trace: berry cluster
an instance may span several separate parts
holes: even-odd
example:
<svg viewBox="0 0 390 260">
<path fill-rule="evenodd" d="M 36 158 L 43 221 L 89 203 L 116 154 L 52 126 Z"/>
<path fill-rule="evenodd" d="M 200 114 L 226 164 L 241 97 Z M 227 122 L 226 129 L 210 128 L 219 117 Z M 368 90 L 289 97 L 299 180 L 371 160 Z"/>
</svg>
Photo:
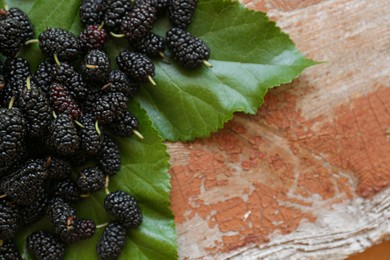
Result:
<svg viewBox="0 0 390 260">
<path fill-rule="evenodd" d="M 127 108 L 128 101 L 136 94 L 140 84 L 147 82 L 154 84 L 155 68 L 151 58 L 162 57 L 166 59 L 164 52 L 166 47 L 170 50 L 172 58 L 184 68 L 194 69 L 208 63 L 210 51 L 205 43 L 185 30 L 191 22 L 197 0 L 82 0 L 80 8 L 80 19 L 85 28 L 78 36 L 61 28 L 48 28 L 35 39 L 33 26 L 27 15 L 19 9 L 6 7 L 0 10 L 0 54 L 7 58 L 3 63 L 0 59 L 0 259 L 21 259 L 13 242 L 16 232 L 46 216 L 53 226 L 53 233 L 38 230 L 27 238 L 27 249 L 39 259 L 63 259 L 67 244 L 89 238 L 94 235 L 96 228 L 107 226 L 96 248 L 100 259 L 118 259 L 125 242 L 126 230 L 140 226 L 143 217 L 135 199 L 124 191 L 109 192 L 109 179 L 120 171 L 121 164 L 119 146 L 108 133 L 126 137 L 135 135 L 142 139 L 137 119 Z M 96 226 L 92 220 L 79 218 L 72 205 L 101 190 L 105 190 L 107 195 L 104 201 L 104 209 L 114 219 L 110 223 Z M 112 69 L 111 61 L 103 47 L 109 35 L 116 37 L 126 37 L 132 49 L 122 51 L 115 59 L 119 69 Z M 38 43 L 40 49 L 47 59 L 40 64 L 36 72 L 32 73 L 27 60 L 15 56 L 24 45 Z M 151 32 L 156 19 L 163 13 L 168 14 L 173 27 L 167 33 L 165 38 Z M 81 65 L 75 65 L 74 61 L 81 58 Z"/>
</svg>

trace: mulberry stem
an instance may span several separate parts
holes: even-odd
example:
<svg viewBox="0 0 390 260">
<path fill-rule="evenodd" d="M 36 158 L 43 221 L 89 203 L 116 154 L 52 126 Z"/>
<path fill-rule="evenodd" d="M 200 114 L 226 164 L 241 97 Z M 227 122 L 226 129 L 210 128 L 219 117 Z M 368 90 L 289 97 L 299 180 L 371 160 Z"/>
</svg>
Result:
<svg viewBox="0 0 390 260">
<path fill-rule="evenodd" d="M 144 137 L 141 133 L 136 130 L 132 130 L 132 131 L 134 134 L 135 135 L 140 139 L 143 140 L 144 138 Z"/>
<path fill-rule="evenodd" d="M 29 75 L 26 80 L 26 86 L 28 91 L 32 90 L 31 89 L 31 79 Z"/>
<path fill-rule="evenodd" d="M 8 109 L 12 109 L 13 106 L 15 101 L 15 97 L 12 97 L 9 104 Z"/>
<path fill-rule="evenodd" d="M 96 65 L 86 64 L 85 67 L 89 69 L 97 69 L 100 67 Z"/>
<path fill-rule="evenodd" d="M 210 68 L 214 66 L 213 65 L 207 61 L 205 60 L 203 60 L 202 63 L 206 66 Z"/>
<path fill-rule="evenodd" d="M 116 38 L 124 38 L 125 36 L 125 34 L 116 34 L 112 32 L 110 32 L 111 35 Z"/>
<path fill-rule="evenodd" d="M 101 131 L 99 127 L 99 123 L 97 119 L 95 123 L 95 125 L 96 132 L 97 132 L 100 137 L 102 135 Z"/>
<path fill-rule="evenodd" d="M 23 44 L 27 45 L 32 44 L 39 43 L 39 40 L 37 39 L 32 39 L 27 41 Z"/>
<path fill-rule="evenodd" d="M 99 32 L 103 29 L 104 25 L 104 22 L 102 22 L 97 29 Z"/>
<path fill-rule="evenodd" d="M 58 58 L 57 54 L 54 53 L 53 55 L 55 62 L 59 67 L 61 64 Z"/>
<path fill-rule="evenodd" d="M 156 83 L 150 75 L 149 74 L 148 79 L 153 86 L 154 86 L 158 85 Z"/>
<path fill-rule="evenodd" d="M 96 229 L 98 229 L 106 227 L 109 223 L 102 223 L 104 224 L 96 225 Z"/>
<path fill-rule="evenodd" d="M 83 128 L 85 128 L 85 126 L 81 123 L 79 121 L 75 120 L 74 123 L 80 127 Z"/>
<path fill-rule="evenodd" d="M 108 188 L 109 184 L 109 179 L 110 181 L 109 176 L 110 175 L 106 175 L 105 180 L 105 184 L 104 189 L 105 187 L 105 192 L 107 195 L 111 193 L 110 192 Z"/>
</svg>

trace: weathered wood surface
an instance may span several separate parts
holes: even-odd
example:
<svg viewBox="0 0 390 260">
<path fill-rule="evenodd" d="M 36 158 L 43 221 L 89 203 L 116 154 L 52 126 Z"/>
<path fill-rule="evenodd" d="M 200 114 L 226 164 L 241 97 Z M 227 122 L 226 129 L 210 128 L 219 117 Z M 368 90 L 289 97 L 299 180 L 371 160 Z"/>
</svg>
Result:
<svg viewBox="0 0 390 260">
<path fill-rule="evenodd" d="M 172 207 L 176 217 L 180 258 L 196 259 L 200 258 L 211 259 L 235 258 L 240 259 L 341 259 L 388 238 L 390 234 L 390 109 L 390 2 L 386 0 L 367 1 L 363 0 L 247 0 L 247 7 L 265 11 L 283 30 L 289 34 L 300 50 L 312 58 L 326 63 L 306 70 L 294 83 L 269 91 L 265 99 L 266 103 L 255 116 L 237 114 L 225 128 L 208 139 L 185 144 L 169 144 L 172 167 Z"/>
</svg>

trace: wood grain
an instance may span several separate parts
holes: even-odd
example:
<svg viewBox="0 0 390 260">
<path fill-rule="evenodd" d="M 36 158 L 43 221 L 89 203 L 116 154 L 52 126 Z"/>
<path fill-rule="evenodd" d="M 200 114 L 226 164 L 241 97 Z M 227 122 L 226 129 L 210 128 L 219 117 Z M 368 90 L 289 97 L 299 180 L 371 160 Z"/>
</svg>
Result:
<svg viewBox="0 0 390 260">
<path fill-rule="evenodd" d="M 230 257 L 240 259 L 342 259 L 388 238 L 390 233 L 390 188 L 390 80 L 390 6 L 387 0 L 370 1 L 354 0 L 338 0 L 278 1 L 258 0 L 244 3 L 250 8 L 267 11 L 269 16 L 291 37 L 301 51 L 313 59 L 326 62 L 307 70 L 291 84 L 274 89 L 267 94 L 265 104 L 255 116 L 237 114 L 225 128 L 208 139 L 185 144 L 169 144 L 172 168 L 172 206 L 177 224 L 180 259 L 222 259 Z"/>
</svg>

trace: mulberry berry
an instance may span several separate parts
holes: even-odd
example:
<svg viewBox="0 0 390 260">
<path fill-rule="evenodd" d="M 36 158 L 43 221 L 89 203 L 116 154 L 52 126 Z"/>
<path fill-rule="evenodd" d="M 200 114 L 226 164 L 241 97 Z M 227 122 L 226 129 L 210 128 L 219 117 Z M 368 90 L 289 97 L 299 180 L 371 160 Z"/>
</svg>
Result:
<svg viewBox="0 0 390 260">
<path fill-rule="evenodd" d="M 128 76 L 123 72 L 119 70 L 112 70 L 109 75 L 108 83 L 103 87 L 103 91 L 110 92 L 118 92 L 123 93 L 126 97 L 130 98 L 134 96 L 139 88 L 139 85 L 134 82 L 128 78 Z"/>
<path fill-rule="evenodd" d="M 16 172 L 6 177 L 1 180 L 2 188 L 2 193 L 6 195 L 10 200 L 20 205 L 27 205 L 33 202 L 43 194 L 43 183 L 47 175 L 43 166 L 40 160 L 29 160 Z"/>
<path fill-rule="evenodd" d="M 190 69 L 194 69 L 200 67 L 203 63 L 209 59 L 210 54 L 210 50 L 208 46 L 201 40 L 197 38 L 189 33 L 179 28 L 171 28 L 167 33 L 166 41 L 167 47 L 171 50 L 174 59 L 181 65 L 185 68 Z"/>
<path fill-rule="evenodd" d="M 23 30 L 20 22 L 14 19 L 2 19 L 4 20 L 0 20 L 0 53 L 8 57 L 13 57 L 18 53 L 19 49 L 23 46 L 24 42 L 22 37 L 21 37 Z"/>
<path fill-rule="evenodd" d="M 120 223 L 114 222 L 108 225 L 105 229 L 103 234 L 97 246 L 97 252 L 101 260 L 107 260 L 118 259 L 124 246 L 125 242 L 126 231 L 124 227 Z"/>
<path fill-rule="evenodd" d="M 126 35 L 127 39 L 131 42 L 138 41 L 148 35 L 152 29 L 154 23 L 157 17 L 157 10 L 150 2 L 144 1 L 137 1 L 134 7 L 123 19 L 121 26 L 121 31 Z"/>
<path fill-rule="evenodd" d="M 85 25 L 92 25 L 101 24 L 103 20 L 104 14 L 103 1 L 101 0 L 83 0 L 80 6 L 80 18 L 81 22 Z"/>
<path fill-rule="evenodd" d="M 119 114 L 127 109 L 127 103 L 128 99 L 123 93 L 117 92 L 110 92 L 100 96 L 96 101 L 91 111 L 94 118 L 100 122 L 98 123 L 103 123 L 103 124 L 112 122 Z"/>
<path fill-rule="evenodd" d="M 48 94 L 49 88 L 53 81 L 53 79 L 52 74 L 55 68 L 54 64 L 48 61 L 43 61 L 45 62 L 40 63 L 37 69 L 37 70 L 33 76 L 32 81 L 39 87 L 40 87 L 44 94 L 48 96 Z"/>
<path fill-rule="evenodd" d="M 26 242 L 28 250 L 34 254 L 37 258 L 43 260 L 64 259 L 65 251 L 65 246 L 57 237 L 50 233 L 42 231 L 39 231 L 32 234 L 27 237 L 27 242 Z"/>
<path fill-rule="evenodd" d="M 1 242 L 0 249 L 0 259 L 3 260 L 22 260 L 21 256 L 14 242 L 10 240 L 5 240 Z"/>
<path fill-rule="evenodd" d="M 5 76 L 4 68 L 2 63 L 0 60 L 0 93 L 4 87 L 6 83 Z"/>
<path fill-rule="evenodd" d="M 139 208 L 137 203 L 133 197 L 129 194 L 123 191 L 117 191 L 112 193 L 111 193 L 105 198 L 104 203 L 104 207 L 107 212 L 115 217 L 124 227 L 129 228 L 133 228 L 139 226 L 142 222 L 143 217 L 140 209 Z"/>
<path fill-rule="evenodd" d="M 14 237 L 18 227 L 19 215 L 19 213 L 15 205 L 4 199 L 3 199 L 1 200 L 0 201 L 0 240 L 5 240 L 10 239 Z"/>
<path fill-rule="evenodd" d="M 65 242 L 66 243 L 73 243 L 77 241 L 87 239 L 93 236 L 96 230 L 96 226 L 94 222 L 92 220 L 86 219 L 75 219 L 73 228 L 64 233 L 60 236 L 61 240 Z"/>
<path fill-rule="evenodd" d="M 105 9 L 104 22 L 105 26 L 111 31 L 115 32 L 119 32 L 123 17 L 125 17 L 128 12 L 132 9 L 132 5 L 130 1 L 126 0 L 105 0 L 104 3 L 104 11 Z"/>
<path fill-rule="evenodd" d="M 102 140 L 101 131 L 99 134 L 97 131 L 100 131 L 100 128 L 97 130 L 97 126 L 98 127 L 90 114 L 86 114 L 81 117 L 80 122 L 80 123 L 85 127 L 80 129 L 79 133 L 80 137 L 80 145 L 81 149 L 87 153 L 92 155 L 96 155 L 100 150 L 102 142 Z"/>
<path fill-rule="evenodd" d="M 155 68 L 150 58 L 140 53 L 128 51 L 123 51 L 117 56 L 116 61 L 120 69 L 121 70 L 126 73 L 132 78 L 140 82 L 152 81 L 153 82 L 152 78 L 155 74 Z"/>
<path fill-rule="evenodd" d="M 82 65 L 81 68 L 82 71 L 85 79 L 91 82 L 98 82 L 103 83 L 107 81 L 110 72 L 111 66 L 111 62 L 107 54 L 104 52 L 100 50 L 91 50 L 85 57 Z"/>
<path fill-rule="evenodd" d="M 19 207 L 20 221 L 23 226 L 27 226 L 34 223 L 40 219 L 44 216 L 49 203 L 49 200 L 46 194 L 41 194 L 37 199 L 30 204 L 25 206 Z"/>
<path fill-rule="evenodd" d="M 42 93 L 40 89 L 33 85 L 29 89 L 25 89 L 25 91 L 20 95 L 17 103 L 19 108 L 24 112 L 25 118 L 27 122 L 28 131 L 28 135 L 36 137 L 39 136 L 43 136 L 46 132 L 51 120 L 51 113 L 50 104 L 46 96 Z"/>
<path fill-rule="evenodd" d="M 171 22 L 174 27 L 177 27 L 182 29 L 186 29 L 191 22 L 194 13 L 197 5 L 197 0 L 168 0 L 168 7 L 169 17 Z"/>
<path fill-rule="evenodd" d="M 74 124 L 69 116 L 65 114 L 60 114 L 57 118 L 53 120 L 49 128 L 49 141 L 50 147 L 58 153 L 62 155 L 70 155 L 74 153 L 78 150 L 79 146 L 79 139 L 76 128 Z"/>
<path fill-rule="evenodd" d="M 131 136 L 138 130 L 139 126 L 138 121 L 134 115 L 130 112 L 126 111 L 114 120 L 110 126 L 115 134 L 121 136 Z"/>
<path fill-rule="evenodd" d="M 42 32 L 39 36 L 39 46 L 43 53 L 48 56 L 52 58 L 55 53 L 61 61 L 67 61 L 72 60 L 78 57 L 80 49 L 77 39 L 73 34 L 69 32 L 59 28 L 49 28 Z"/>
<path fill-rule="evenodd" d="M 29 62 L 25 59 L 21 58 L 9 58 L 5 61 L 4 65 L 4 69 L 6 76 L 7 82 L 19 80 L 26 82 L 27 77 L 31 77 L 31 74 Z"/>
<path fill-rule="evenodd" d="M 26 87 L 26 82 L 21 80 L 16 79 L 9 82 L 8 83 L 4 88 L 2 92 L 1 102 L 4 107 L 7 107 L 10 103 L 12 99 L 17 100 L 18 100 L 23 91 Z"/>
<path fill-rule="evenodd" d="M 51 184 L 50 186 L 51 192 L 48 192 L 54 197 L 58 197 L 62 199 L 67 202 L 77 202 L 81 200 L 81 191 L 75 183 L 69 179 L 64 179 L 66 180 L 61 180 Z"/>
<path fill-rule="evenodd" d="M 68 90 L 62 85 L 58 83 L 54 83 L 50 86 L 49 90 L 49 94 L 50 102 L 54 110 L 58 113 L 64 113 L 68 115 L 74 120 L 78 119 L 81 115 L 81 111 L 76 102 L 70 94 Z"/>
<path fill-rule="evenodd" d="M 18 156 L 23 146 L 23 141 L 26 134 L 26 122 L 22 113 L 19 109 L 15 108 L 10 109 L 0 109 L 0 168 L 5 168 L 9 167 L 12 162 L 14 162 L 14 158 Z"/>
<path fill-rule="evenodd" d="M 75 211 L 70 205 L 60 198 L 55 198 L 50 201 L 46 214 L 54 228 L 55 233 L 59 235 L 59 236 L 63 236 L 68 235 L 70 231 L 74 229 L 74 225 L 76 220 L 76 216 Z"/>
<path fill-rule="evenodd" d="M 64 62 L 60 65 L 55 67 L 55 68 L 52 72 L 52 77 L 54 82 L 63 84 L 66 87 L 73 99 L 83 101 L 88 95 L 89 90 L 81 75 L 77 72 L 75 70 L 70 64 Z"/>
<path fill-rule="evenodd" d="M 150 33 L 140 40 L 132 44 L 135 49 L 140 52 L 143 53 L 149 57 L 152 58 L 160 56 L 164 56 L 163 52 L 165 51 L 165 45 L 164 38 L 158 35 L 153 33 Z"/>
<path fill-rule="evenodd" d="M 91 50 L 104 48 L 103 47 L 103 46 L 106 40 L 106 34 L 105 29 L 98 27 L 100 26 L 94 25 L 89 25 L 85 30 L 81 32 L 78 38 L 82 51 L 86 52 Z"/>
<path fill-rule="evenodd" d="M 84 192 L 95 192 L 100 190 L 104 188 L 105 182 L 105 177 L 101 170 L 99 168 L 95 167 L 93 168 L 87 168 L 82 170 L 78 179 L 77 182 L 78 187 Z"/>
<path fill-rule="evenodd" d="M 114 175 L 119 171 L 121 166 L 120 155 L 120 151 L 118 146 L 109 136 L 105 135 L 101 150 L 98 156 L 97 161 L 98 165 L 102 172 L 106 175 L 110 175 L 110 176 Z"/>
<path fill-rule="evenodd" d="M 34 38 L 34 28 L 27 14 L 18 8 L 10 8 L 6 13 L 7 18 L 5 19 L 14 19 L 20 22 L 22 30 L 20 38 L 21 37 L 23 41 L 24 42 Z"/>
<path fill-rule="evenodd" d="M 47 177 L 48 179 L 59 180 L 63 180 L 67 178 L 70 175 L 71 171 L 71 166 L 69 162 L 63 159 L 58 158 L 58 157 L 51 156 L 44 160 L 44 166 L 46 167 Z"/>
</svg>

